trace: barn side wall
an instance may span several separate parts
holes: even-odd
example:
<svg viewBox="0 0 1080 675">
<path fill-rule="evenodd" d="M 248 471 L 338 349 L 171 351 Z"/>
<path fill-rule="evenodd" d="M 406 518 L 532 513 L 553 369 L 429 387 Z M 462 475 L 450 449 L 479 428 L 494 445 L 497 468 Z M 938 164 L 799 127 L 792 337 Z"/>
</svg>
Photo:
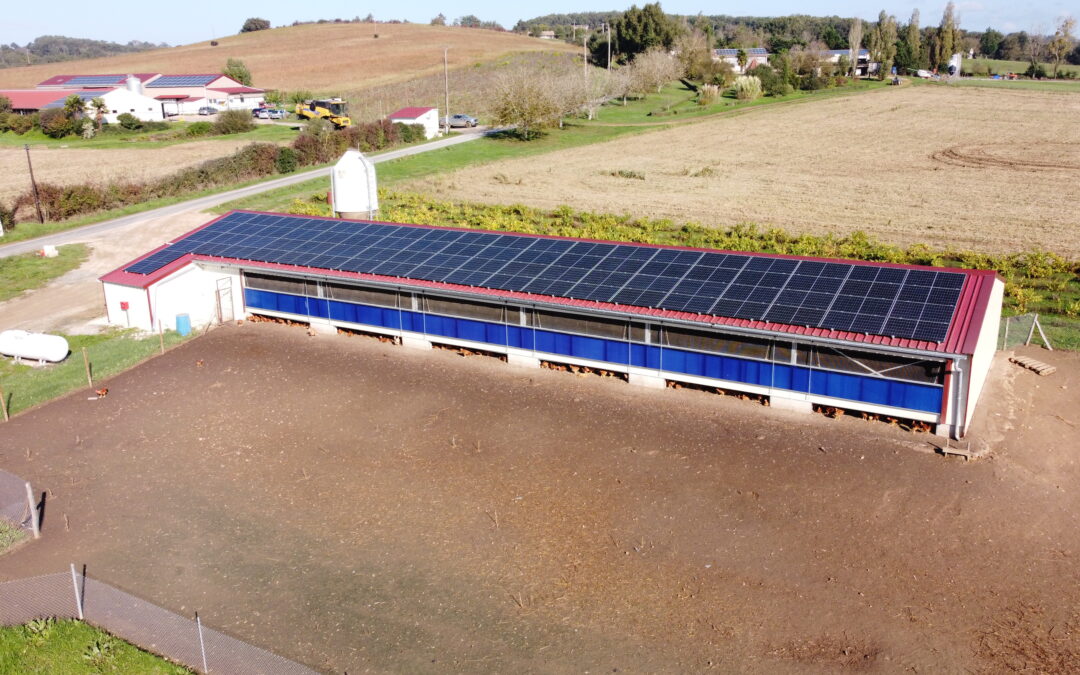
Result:
<svg viewBox="0 0 1080 675">
<path fill-rule="evenodd" d="M 1001 279 L 994 279 L 993 284 L 974 353 L 971 361 L 970 386 L 964 418 L 962 436 L 970 424 L 978 401 L 991 367 L 996 350 L 1000 327 L 1004 288 L 1005 284 Z"/>
</svg>

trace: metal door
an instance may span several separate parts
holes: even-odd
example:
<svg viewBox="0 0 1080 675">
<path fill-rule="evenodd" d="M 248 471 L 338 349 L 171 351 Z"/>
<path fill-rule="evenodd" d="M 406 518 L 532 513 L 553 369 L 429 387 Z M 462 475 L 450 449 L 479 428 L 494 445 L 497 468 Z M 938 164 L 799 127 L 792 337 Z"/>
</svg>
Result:
<svg viewBox="0 0 1080 675">
<path fill-rule="evenodd" d="M 234 320 L 234 314 L 232 288 L 232 281 L 231 277 L 226 277 L 217 280 L 216 298 L 218 323 Z"/>
</svg>

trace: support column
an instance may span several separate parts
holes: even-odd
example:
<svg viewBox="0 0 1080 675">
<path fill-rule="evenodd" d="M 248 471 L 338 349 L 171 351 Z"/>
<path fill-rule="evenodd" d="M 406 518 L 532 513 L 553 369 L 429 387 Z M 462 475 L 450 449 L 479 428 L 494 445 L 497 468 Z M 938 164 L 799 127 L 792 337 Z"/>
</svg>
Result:
<svg viewBox="0 0 1080 675">
<path fill-rule="evenodd" d="M 432 350 L 432 344 L 430 341 L 420 337 L 416 337 L 404 335 L 401 338 L 403 346 L 410 348 Z"/>
<path fill-rule="evenodd" d="M 628 382 L 633 385 L 657 389 L 666 389 L 666 379 L 655 375 L 636 373 L 628 373 Z"/>
<path fill-rule="evenodd" d="M 770 407 L 777 409 L 786 410 L 803 413 L 813 413 L 813 405 L 810 401 L 801 399 L 791 399 L 774 395 L 770 397 Z"/>
<path fill-rule="evenodd" d="M 953 425 L 942 423 L 940 423 L 935 426 L 935 435 L 942 437 L 948 438 L 953 437 Z"/>
</svg>

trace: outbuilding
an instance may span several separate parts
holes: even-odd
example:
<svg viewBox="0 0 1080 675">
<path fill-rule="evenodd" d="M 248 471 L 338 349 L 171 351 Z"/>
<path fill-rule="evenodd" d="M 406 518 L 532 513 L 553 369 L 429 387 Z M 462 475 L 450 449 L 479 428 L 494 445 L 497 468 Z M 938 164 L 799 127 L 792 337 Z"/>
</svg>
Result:
<svg viewBox="0 0 1080 675">
<path fill-rule="evenodd" d="M 502 354 L 512 364 L 538 366 L 542 361 L 598 368 L 625 375 L 631 383 L 659 387 L 674 381 L 765 396 L 773 406 L 808 411 L 821 406 L 913 420 L 934 426 L 939 434 L 962 437 L 967 431 L 995 352 L 1004 284 L 994 272 L 745 253 L 391 223 L 233 211 L 102 277 L 109 322 L 149 330 L 171 326 L 182 313 L 195 325 L 254 314 L 392 336 L 409 346 L 428 347 L 437 343 Z"/>
<path fill-rule="evenodd" d="M 430 139 L 434 138 L 439 135 L 439 124 L 438 109 L 430 107 L 407 107 L 399 110 L 389 116 L 389 121 L 393 123 L 400 123 L 408 125 L 418 124 L 423 126 L 425 133 L 425 138 Z"/>
</svg>

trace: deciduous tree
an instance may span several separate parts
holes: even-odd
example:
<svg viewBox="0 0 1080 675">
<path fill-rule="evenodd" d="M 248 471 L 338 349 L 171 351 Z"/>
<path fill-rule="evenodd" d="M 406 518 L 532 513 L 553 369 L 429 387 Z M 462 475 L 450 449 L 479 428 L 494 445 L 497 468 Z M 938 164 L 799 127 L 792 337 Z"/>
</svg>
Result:
<svg viewBox="0 0 1080 675">
<path fill-rule="evenodd" d="M 229 58 L 222 72 L 222 74 L 246 86 L 252 86 L 252 77 L 249 70 L 242 60 L 234 58 Z"/>
<path fill-rule="evenodd" d="M 562 112 L 556 84 L 550 74 L 522 65 L 503 70 L 494 79 L 492 90 L 492 117 L 497 125 L 514 125 L 519 136 L 527 141 L 538 136 L 543 129 L 555 125 L 561 118 Z"/>
<path fill-rule="evenodd" d="M 627 63 L 637 55 L 655 48 L 671 49 L 679 33 L 679 28 L 675 22 L 665 14 L 658 3 L 645 4 L 641 10 L 634 5 L 621 16 L 612 21 L 613 47 L 620 63 Z"/>
<path fill-rule="evenodd" d="M 879 19 L 870 33 L 869 46 L 871 61 L 879 64 L 877 76 L 879 80 L 884 79 L 886 75 L 890 73 L 895 61 L 896 55 L 897 27 L 895 17 L 888 15 L 883 9 L 879 15 Z"/>
<path fill-rule="evenodd" d="M 1053 65 L 1053 77 L 1057 79 L 1060 66 L 1066 59 L 1073 47 L 1075 40 L 1073 32 L 1076 28 L 1076 20 L 1070 16 L 1060 18 L 1055 32 L 1046 47 Z"/>
<path fill-rule="evenodd" d="M 679 63 L 660 47 L 655 47 L 636 56 L 631 65 L 634 77 L 643 91 L 653 91 L 659 93 L 663 86 L 679 77 L 680 73 Z"/>
<path fill-rule="evenodd" d="M 858 75 L 858 57 L 861 49 L 863 36 L 863 21 L 859 18 L 855 18 L 849 30 L 848 38 L 849 50 L 849 65 L 851 68 L 850 76 L 854 77 Z"/>
<path fill-rule="evenodd" d="M 271 25 L 269 21 L 261 18 L 253 17 L 246 20 L 242 26 L 240 33 L 252 32 L 269 29 Z"/>
</svg>

